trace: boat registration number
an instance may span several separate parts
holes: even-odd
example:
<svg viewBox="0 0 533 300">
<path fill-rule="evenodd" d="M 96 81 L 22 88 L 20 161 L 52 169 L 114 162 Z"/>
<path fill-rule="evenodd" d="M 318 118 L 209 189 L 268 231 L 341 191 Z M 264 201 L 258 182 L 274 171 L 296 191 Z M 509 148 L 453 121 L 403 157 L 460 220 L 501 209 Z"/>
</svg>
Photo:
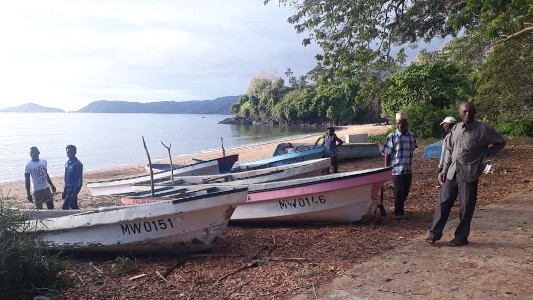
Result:
<svg viewBox="0 0 533 300">
<path fill-rule="evenodd" d="M 174 227 L 172 220 L 169 218 L 167 219 L 162 219 L 149 221 L 132 223 L 126 224 L 120 224 L 123 236 L 124 235 L 139 234 L 143 232 L 149 232 L 169 229 Z"/>
<path fill-rule="evenodd" d="M 323 195 L 317 195 L 319 196 L 314 196 L 302 197 L 291 199 L 285 199 L 279 200 L 280 209 L 288 209 L 302 207 L 318 205 L 327 203 L 326 202 L 326 197 Z"/>
</svg>

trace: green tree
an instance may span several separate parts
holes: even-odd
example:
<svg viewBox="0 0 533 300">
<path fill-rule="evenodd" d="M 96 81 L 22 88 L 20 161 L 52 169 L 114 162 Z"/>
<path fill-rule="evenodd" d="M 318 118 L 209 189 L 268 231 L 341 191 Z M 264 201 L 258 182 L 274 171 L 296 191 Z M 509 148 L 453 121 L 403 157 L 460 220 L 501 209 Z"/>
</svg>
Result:
<svg viewBox="0 0 533 300">
<path fill-rule="evenodd" d="M 388 77 L 381 83 L 380 92 L 376 95 L 381 101 L 383 112 L 392 120 L 396 112 L 409 110 L 411 114 L 410 118 L 412 126 L 417 129 L 417 134 L 421 137 L 439 136 L 441 132 L 438 125 L 440 121 L 447 111 L 451 109 L 454 110 L 458 102 L 467 100 L 471 97 L 472 91 L 466 76 L 460 74 L 455 66 L 449 63 L 438 61 L 433 62 L 412 64 L 402 71 Z"/>
</svg>

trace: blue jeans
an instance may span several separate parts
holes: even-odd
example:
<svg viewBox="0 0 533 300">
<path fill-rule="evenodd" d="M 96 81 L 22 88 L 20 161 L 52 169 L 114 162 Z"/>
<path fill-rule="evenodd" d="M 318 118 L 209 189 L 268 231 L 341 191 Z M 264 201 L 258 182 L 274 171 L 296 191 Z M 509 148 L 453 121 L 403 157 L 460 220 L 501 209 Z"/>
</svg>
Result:
<svg viewBox="0 0 533 300">
<path fill-rule="evenodd" d="M 64 200 L 62 208 L 63 210 L 74 209 L 79 209 L 77 201 L 77 194 L 72 194 L 70 195 L 66 195 Z"/>
</svg>

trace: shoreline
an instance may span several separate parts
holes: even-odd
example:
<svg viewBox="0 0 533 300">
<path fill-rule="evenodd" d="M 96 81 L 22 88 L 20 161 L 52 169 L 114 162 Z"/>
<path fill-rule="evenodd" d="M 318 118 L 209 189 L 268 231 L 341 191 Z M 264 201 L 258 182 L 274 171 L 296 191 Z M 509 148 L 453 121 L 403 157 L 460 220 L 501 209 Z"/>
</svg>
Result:
<svg viewBox="0 0 533 300">
<path fill-rule="evenodd" d="M 93 207 L 99 203 L 98 198 L 109 199 L 110 196 L 96 197 L 91 196 L 86 184 L 90 182 L 107 180 L 133 176 L 147 173 L 145 169 L 147 162 L 142 163 L 134 163 L 95 170 L 85 171 L 83 175 L 83 187 L 80 192 L 79 202 L 82 209 Z M 250 161 L 272 156 L 275 149 L 278 144 L 285 141 L 290 141 L 296 143 L 314 143 L 321 134 L 306 134 L 302 135 L 289 136 L 272 140 L 255 143 L 247 144 L 233 148 L 225 149 L 226 155 L 239 154 L 239 161 Z M 4 200 L 6 206 L 13 206 L 21 208 L 32 208 L 34 204 L 27 201 L 24 180 L 22 177 L 20 180 L 0 183 L 0 192 Z M 390 125 L 382 126 L 375 126 L 372 124 L 365 124 L 361 125 L 350 125 L 340 127 L 336 132 L 339 137 L 344 141 L 346 140 L 346 135 L 361 134 L 375 135 L 385 133 L 390 127 Z M 221 149 L 210 149 L 204 151 L 180 155 L 172 158 L 174 164 L 189 164 L 195 162 L 193 159 L 209 160 L 222 156 Z M 61 193 L 63 189 L 63 176 L 54 176 L 50 178 L 58 191 L 54 197 L 55 209 L 60 209 L 62 201 L 61 197 Z M 168 163 L 168 159 L 154 159 L 152 163 Z M 80 160 L 84 161 L 81 155 Z"/>
</svg>

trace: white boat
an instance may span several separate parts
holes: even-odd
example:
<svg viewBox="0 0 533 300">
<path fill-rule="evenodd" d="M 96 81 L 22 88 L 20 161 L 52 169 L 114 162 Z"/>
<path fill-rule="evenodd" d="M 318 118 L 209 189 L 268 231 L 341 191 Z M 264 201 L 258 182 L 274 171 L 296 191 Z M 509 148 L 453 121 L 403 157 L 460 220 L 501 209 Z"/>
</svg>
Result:
<svg viewBox="0 0 533 300">
<path fill-rule="evenodd" d="M 328 158 L 321 158 L 307 161 L 274 167 L 226 174 L 197 176 L 182 176 L 175 178 L 173 182 L 169 181 L 159 182 L 154 183 L 155 188 L 171 186 L 191 186 L 203 184 L 208 184 L 215 185 L 220 183 L 238 185 L 243 185 L 255 183 L 267 182 L 307 177 L 319 175 L 326 169 L 330 167 L 332 161 Z M 132 191 L 137 192 L 147 191 L 151 190 L 151 182 L 132 184 Z"/>
<path fill-rule="evenodd" d="M 238 155 L 232 155 L 206 161 L 204 161 L 180 167 L 171 171 L 161 171 L 153 174 L 153 180 L 158 181 L 170 179 L 171 173 L 175 176 L 198 175 L 220 174 L 221 170 L 229 173 L 229 171 L 238 158 Z M 141 175 L 132 177 L 113 180 L 87 183 L 87 187 L 88 187 L 92 196 L 109 195 L 133 192 L 131 185 L 136 183 L 150 181 L 151 179 L 150 175 Z"/>
<path fill-rule="evenodd" d="M 230 217 L 236 206 L 246 200 L 247 188 L 220 187 L 214 192 L 180 198 L 156 198 L 157 202 L 148 204 L 107 207 L 103 207 L 95 211 L 80 212 L 72 211 L 67 215 L 61 210 L 56 211 L 58 216 L 42 216 L 42 210 L 26 213 L 25 229 L 44 242 L 50 250 L 101 252 L 169 252 L 180 253 L 202 251 L 207 250 L 213 242 L 226 228 Z"/>
<path fill-rule="evenodd" d="M 392 167 L 363 170 L 296 179 L 263 183 L 248 184 L 248 193 L 246 202 L 239 204 L 231 217 L 231 221 L 262 222 L 292 222 L 315 223 L 349 223 L 359 221 L 368 211 L 373 199 L 377 198 L 378 193 L 384 183 L 392 178 Z M 136 203 L 143 203 L 160 200 L 150 198 L 145 195 L 136 196 L 136 202 L 127 202 L 123 197 L 121 202 L 125 204 Z M 220 188 L 226 185 L 235 186 L 235 183 L 217 183 L 216 186 L 210 185 L 198 185 L 193 188 L 205 187 Z M 160 190 L 163 196 L 169 196 L 178 191 L 177 187 Z M 182 187 L 183 191 L 192 192 L 186 189 L 194 187 Z"/>
<path fill-rule="evenodd" d="M 247 201 L 238 206 L 231 218 L 232 221 L 273 222 L 340 223 L 348 223 L 358 221 L 366 214 L 372 202 L 376 198 L 381 187 L 384 183 L 392 178 L 392 167 L 387 167 L 332 174 L 308 178 L 266 183 L 253 184 L 249 186 Z"/>
</svg>

